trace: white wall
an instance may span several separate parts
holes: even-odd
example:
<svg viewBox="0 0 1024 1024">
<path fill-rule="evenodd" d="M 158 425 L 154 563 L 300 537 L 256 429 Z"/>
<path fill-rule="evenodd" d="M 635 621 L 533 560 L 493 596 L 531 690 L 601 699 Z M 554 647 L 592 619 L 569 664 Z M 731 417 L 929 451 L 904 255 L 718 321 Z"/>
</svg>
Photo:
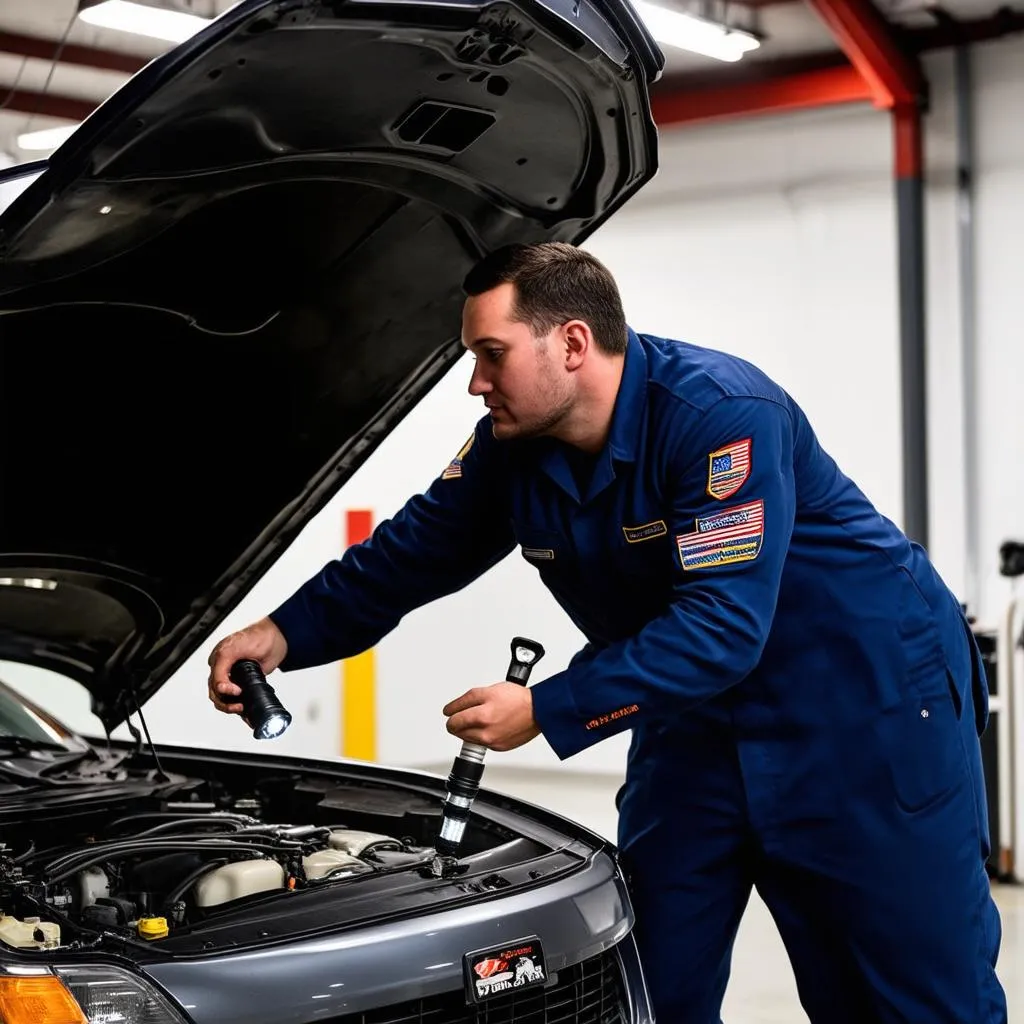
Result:
<svg viewBox="0 0 1024 1024">
<path fill-rule="evenodd" d="M 889 117 L 864 105 L 663 132 L 660 176 L 587 244 L 619 277 L 630 321 L 639 330 L 675 336 L 742 354 L 766 368 L 802 403 L 826 446 L 886 514 L 902 520 L 895 212 Z M 990 43 L 977 51 L 979 344 L 981 361 L 982 549 L 985 579 L 982 619 L 996 616 L 1009 590 L 997 573 L 996 548 L 1008 535 L 1024 536 L 1024 413 L 1014 396 L 1024 371 L 1016 308 L 1024 271 L 1024 133 L 1019 129 L 1024 88 L 1024 40 Z M 444 732 L 440 707 L 469 686 L 502 678 L 513 633 L 532 635 L 548 648 L 535 679 L 560 669 L 583 640 L 515 554 L 472 587 L 409 616 L 378 648 L 378 759 L 405 765 L 448 764 L 458 744 Z M 929 401 L 932 555 L 954 591 L 964 588 L 963 507 L 951 56 L 943 53 L 929 60 L 935 104 L 928 118 Z M 461 445 L 481 410 L 465 392 L 470 366 L 463 361 L 415 411 L 309 528 L 224 627 L 230 630 L 262 615 L 342 548 L 345 508 L 370 506 L 378 520 L 393 513 L 409 493 L 424 488 Z M 146 707 L 155 739 L 223 747 L 256 747 L 239 722 L 214 713 L 205 699 L 206 660 L 212 639 Z M 335 665 L 274 679 L 297 719 L 276 749 L 330 755 L 340 751 L 340 667 Z M 622 734 L 572 759 L 566 767 L 620 774 L 627 737 Z M 558 763 L 541 738 L 516 752 L 491 755 L 506 764 L 548 768 Z M 91 724 L 85 705 L 62 698 L 38 674 L 17 676 L 62 706 L 72 724 Z"/>
</svg>

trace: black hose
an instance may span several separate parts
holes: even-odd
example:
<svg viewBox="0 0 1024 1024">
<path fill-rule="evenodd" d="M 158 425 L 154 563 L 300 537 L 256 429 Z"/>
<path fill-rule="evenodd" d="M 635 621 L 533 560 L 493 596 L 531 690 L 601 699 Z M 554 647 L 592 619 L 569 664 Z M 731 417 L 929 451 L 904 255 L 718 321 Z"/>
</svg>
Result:
<svg viewBox="0 0 1024 1024">
<path fill-rule="evenodd" d="M 45 875 L 64 870 L 67 866 L 87 857 L 90 864 L 135 853 L 158 852 L 201 851 L 207 849 L 242 851 L 247 850 L 271 854 L 300 853 L 314 842 L 313 838 L 305 840 L 295 840 L 284 838 L 242 838 L 239 832 L 222 838 L 202 833 L 181 835 L 168 838 L 161 836 L 139 839 L 116 840 L 88 845 L 56 859 L 42 868 Z"/>
<path fill-rule="evenodd" d="M 43 873 L 43 884 L 55 884 L 92 865 L 139 854 L 150 853 L 154 847 L 143 844 L 126 845 L 118 848 L 91 849 L 70 858 L 64 858 L 47 866 Z M 155 848 L 163 852 L 197 852 L 275 854 L 300 851 L 294 850 L 284 850 L 279 846 L 262 845 L 254 843 L 231 842 L 212 840 L 186 840 L 165 842 Z"/>
<path fill-rule="evenodd" d="M 213 819 L 198 817 L 184 817 L 178 820 L 168 821 L 151 827 L 140 832 L 134 833 L 130 838 L 134 840 L 150 836 L 166 834 L 184 826 L 216 825 L 220 831 L 232 831 L 237 832 L 247 828 L 242 822 L 235 820 Z"/>
<path fill-rule="evenodd" d="M 227 829 L 238 832 L 257 824 L 257 820 L 243 815 L 236 815 L 207 819 L 206 817 L 174 812 L 154 812 L 123 817 L 113 822 L 108 826 L 109 830 L 131 821 L 156 818 L 165 819 L 166 831 L 173 831 L 173 826 L 187 822 L 202 825 L 214 822 L 225 825 Z M 72 856 L 83 850 L 83 844 L 53 846 L 40 850 L 35 848 L 34 841 L 27 850 L 16 858 L 15 863 L 26 864 L 39 861 L 49 857 L 52 862 L 46 866 L 51 868 L 64 858 Z M 141 837 L 165 834 L 162 826 L 158 826 L 136 833 L 131 833 L 125 836 L 102 841 L 104 849 L 115 843 L 132 843 Z M 98 849 L 100 844 L 90 843 L 88 849 Z M 205 837 L 207 833 L 200 833 Z"/>
<path fill-rule="evenodd" d="M 299 850 L 307 844 L 290 840 L 282 840 L 261 836 L 244 837 L 235 832 L 220 836 L 201 832 L 167 836 L 156 836 L 139 839 L 129 838 L 83 844 L 52 860 L 44 866 L 44 871 L 50 871 L 63 866 L 65 862 L 97 852 L 104 851 L 116 854 L 126 850 L 153 851 L 159 852 L 165 849 L 169 852 L 179 849 L 182 843 L 199 844 L 198 848 L 217 843 L 233 843 L 239 847 L 256 846 L 269 852 Z"/>
<path fill-rule="evenodd" d="M 252 824 L 257 824 L 259 820 L 247 815 L 212 811 L 206 816 L 190 811 L 163 811 L 159 812 L 145 812 L 124 816 L 111 822 L 106 826 L 109 831 L 126 824 L 153 819 L 168 821 L 174 820 L 197 819 L 208 816 L 210 820 L 223 821 L 236 821 L 243 825 Z"/>
<path fill-rule="evenodd" d="M 27 850 L 12 859 L 15 864 L 20 864 L 29 859 L 36 850 L 36 844 L 34 840 L 31 840 Z"/>
<path fill-rule="evenodd" d="M 228 858 L 219 858 L 205 863 L 193 870 L 168 893 L 164 902 L 164 906 L 169 908 L 183 896 L 196 881 L 208 872 L 228 862 Z"/>
</svg>

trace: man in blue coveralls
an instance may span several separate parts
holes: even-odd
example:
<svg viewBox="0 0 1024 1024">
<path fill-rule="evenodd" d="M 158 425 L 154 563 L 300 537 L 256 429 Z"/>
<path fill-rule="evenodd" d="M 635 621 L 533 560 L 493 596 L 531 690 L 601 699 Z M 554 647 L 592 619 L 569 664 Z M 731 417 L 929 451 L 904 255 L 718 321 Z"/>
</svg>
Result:
<svg viewBox="0 0 1024 1024">
<path fill-rule="evenodd" d="M 527 689 L 506 681 L 472 689 L 443 708 L 451 734 L 496 750 L 510 750 L 541 734 L 563 760 L 616 732 L 633 730 L 626 779 L 620 795 L 619 842 L 631 881 L 640 947 L 657 1017 L 664 1024 L 719 1022 L 734 936 L 754 884 L 776 920 L 795 971 L 802 1003 L 814 1024 L 987 1024 L 1007 1021 L 1005 998 L 994 971 L 1001 930 L 984 865 L 989 845 L 979 738 L 988 716 L 981 660 L 960 607 L 922 551 L 877 511 L 820 446 L 803 412 L 781 387 L 742 359 L 628 330 L 614 278 L 594 257 L 576 247 L 555 243 L 504 249 L 483 260 L 467 277 L 462 340 L 476 359 L 469 392 L 484 399 L 488 414 L 437 479 L 367 540 L 328 565 L 267 617 L 222 640 L 210 656 L 209 696 L 222 712 L 241 712 L 227 669 L 241 656 L 287 671 L 353 656 L 374 645 L 412 609 L 463 587 L 518 547 L 589 642 L 565 669 Z"/>
</svg>

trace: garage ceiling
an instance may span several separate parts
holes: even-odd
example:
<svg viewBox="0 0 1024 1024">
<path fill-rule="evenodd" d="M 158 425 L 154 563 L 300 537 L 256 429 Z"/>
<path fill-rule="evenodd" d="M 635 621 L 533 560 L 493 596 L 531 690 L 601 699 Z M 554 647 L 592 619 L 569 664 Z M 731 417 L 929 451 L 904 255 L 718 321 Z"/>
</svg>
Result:
<svg viewBox="0 0 1024 1024">
<path fill-rule="evenodd" d="M 37 158 L 47 154 L 20 150 L 16 138 L 25 132 L 75 123 L 126 81 L 135 70 L 170 46 L 142 36 L 93 27 L 76 18 L 77 0 L 0 0 L 0 166 Z M 711 86 L 718 87 L 775 72 L 775 68 L 817 66 L 842 63 L 844 59 L 827 27 L 804 0 L 750 0 L 745 4 L 732 4 L 741 25 L 755 28 L 765 37 L 762 46 L 737 64 L 726 64 L 667 46 L 665 79 L 657 88 L 662 91 Z M 894 27 L 910 31 L 936 26 L 935 5 L 923 0 L 880 0 L 878 7 Z M 995 0 L 942 0 L 941 9 L 957 20 L 990 25 L 1001 5 Z M 202 16 L 216 15 L 233 5 L 234 0 L 192 0 L 191 9 Z M 660 0 L 690 10 L 695 0 Z M 1024 25 L 1024 13 L 1011 16 L 1009 24 Z M 990 26 L 983 34 L 995 34 Z"/>
</svg>

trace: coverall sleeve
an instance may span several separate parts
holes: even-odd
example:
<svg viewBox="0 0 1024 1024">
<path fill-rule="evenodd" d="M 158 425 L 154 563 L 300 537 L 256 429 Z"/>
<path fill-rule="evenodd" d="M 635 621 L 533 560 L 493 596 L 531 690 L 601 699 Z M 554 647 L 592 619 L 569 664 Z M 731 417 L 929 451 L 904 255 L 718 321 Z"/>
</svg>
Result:
<svg viewBox="0 0 1024 1024">
<path fill-rule="evenodd" d="M 481 420 L 464 447 L 424 494 L 414 495 L 394 517 L 379 524 L 370 538 L 328 563 L 270 615 L 287 639 L 288 653 L 280 667 L 285 672 L 354 656 L 375 645 L 410 611 L 460 589 L 505 557 L 515 547 L 500 462 L 488 421 Z"/>
<path fill-rule="evenodd" d="M 667 474 L 671 511 L 670 532 L 673 581 L 672 600 L 666 610 L 631 637 L 590 653 L 532 687 L 535 719 L 551 747 L 562 760 L 623 729 L 658 721 L 670 721 L 742 680 L 758 664 L 772 622 L 795 516 L 792 420 L 788 408 L 770 399 L 754 397 L 725 397 L 704 414 L 699 428 L 669 447 Z M 748 451 L 749 473 L 734 494 L 728 478 L 721 484 L 711 476 L 713 456 L 724 449 L 740 457 Z"/>
</svg>

